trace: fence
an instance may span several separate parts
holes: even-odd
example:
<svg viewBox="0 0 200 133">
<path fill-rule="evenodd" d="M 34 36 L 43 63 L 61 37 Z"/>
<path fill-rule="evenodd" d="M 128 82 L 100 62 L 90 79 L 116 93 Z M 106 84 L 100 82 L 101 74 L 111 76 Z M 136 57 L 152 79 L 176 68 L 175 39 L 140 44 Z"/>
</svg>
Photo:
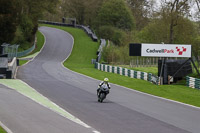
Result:
<svg viewBox="0 0 200 133">
<path fill-rule="evenodd" d="M 159 84 L 159 78 L 150 73 L 143 72 L 132 70 L 125 68 L 114 66 L 107 65 L 105 64 L 101 64 L 97 62 L 96 61 L 95 67 L 96 69 L 107 72 L 118 74 L 132 78 L 140 79 L 144 80 L 157 84 Z"/>
<path fill-rule="evenodd" d="M 195 78 L 187 76 L 186 79 L 186 85 L 191 88 L 193 88 L 200 89 L 200 79 Z"/>
<path fill-rule="evenodd" d="M 87 33 L 90 38 L 91 36 L 91 39 L 95 42 L 99 41 L 98 40 L 98 37 L 96 35 L 89 27 L 90 26 L 79 25 L 69 24 L 57 22 L 53 22 L 41 20 L 38 21 L 39 23 L 48 24 L 61 26 L 74 27 L 82 29 Z"/>
<path fill-rule="evenodd" d="M 137 56 L 139 57 L 131 57 L 130 63 L 130 67 L 157 67 L 158 65 L 158 61 L 162 59 L 161 57 L 141 57 Z M 177 58 L 166 58 L 169 59 L 176 59 L 177 61 Z M 179 58 L 182 59 L 186 59 L 184 58 Z"/>
<path fill-rule="evenodd" d="M 149 57 L 151 58 L 143 57 L 134 57 L 136 58 L 132 58 L 130 62 L 130 67 L 157 67 L 158 63 L 158 60 L 161 58 L 153 58 Z"/>
<path fill-rule="evenodd" d="M 30 53 L 35 49 L 36 45 L 37 39 L 35 39 L 34 45 L 30 48 L 26 50 L 21 52 L 17 52 L 17 57 L 20 57 L 28 55 Z"/>
<path fill-rule="evenodd" d="M 96 62 L 100 62 L 102 55 L 103 49 L 106 45 L 106 40 L 104 39 L 100 39 L 100 41 L 101 43 L 97 52 L 97 57 Z"/>
<path fill-rule="evenodd" d="M 89 36 L 90 36 L 93 41 L 96 42 L 98 41 L 98 38 L 94 32 L 93 34 L 93 31 L 87 26 L 79 25 L 75 26 L 78 28 L 82 28 L 88 35 Z"/>
</svg>

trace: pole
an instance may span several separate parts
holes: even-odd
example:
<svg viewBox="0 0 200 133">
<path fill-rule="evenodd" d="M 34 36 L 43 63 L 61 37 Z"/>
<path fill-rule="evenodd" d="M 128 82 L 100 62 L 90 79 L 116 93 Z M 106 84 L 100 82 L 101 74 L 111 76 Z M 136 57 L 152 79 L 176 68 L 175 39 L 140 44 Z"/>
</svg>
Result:
<svg viewBox="0 0 200 133">
<path fill-rule="evenodd" d="M 199 71 L 196 66 L 192 58 L 190 58 L 191 61 L 198 74 L 199 78 L 200 76 L 200 75 Z"/>
<path fill-rule="evenodd" d="M 163 79 L 161 77 L 162 75 L 164 63 L 164 58 L 163 56 L 161 69 L 160 76 L 160 86 L 162 84 L 161 80 Z M 164 42 L 161 43 L 164 44 Z"/>
</svg>

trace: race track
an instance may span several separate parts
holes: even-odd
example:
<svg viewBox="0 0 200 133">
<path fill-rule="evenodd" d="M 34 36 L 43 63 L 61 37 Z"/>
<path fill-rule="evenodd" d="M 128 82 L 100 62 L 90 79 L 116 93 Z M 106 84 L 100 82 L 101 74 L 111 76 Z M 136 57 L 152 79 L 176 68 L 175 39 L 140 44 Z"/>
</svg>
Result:
<svg viewBox="0 0 200 133">
<path fill-rule="evenodd" d="M 32 61 L 18 69 L 17 77 L 27 83 L 43 95 L 47 97 L 61 107 L 95 129 L 103 133 L 189 133 L 187 132 L 199 133 L 200 129 L 200 109 L 177 103 L 143 94 L 126 88 L 111 84 L 111 91 L 104 103 L 97 103 L 96 89 L 100 81 L 75 73 L 63 67 L 61 63 L 69 56 L 73 46 L 73 38 L 67 33 L 57 29 L 45 27 L 41 27 L 40 30 L 46 37 L 46 43 L 40 54 Z"/>
</svg>

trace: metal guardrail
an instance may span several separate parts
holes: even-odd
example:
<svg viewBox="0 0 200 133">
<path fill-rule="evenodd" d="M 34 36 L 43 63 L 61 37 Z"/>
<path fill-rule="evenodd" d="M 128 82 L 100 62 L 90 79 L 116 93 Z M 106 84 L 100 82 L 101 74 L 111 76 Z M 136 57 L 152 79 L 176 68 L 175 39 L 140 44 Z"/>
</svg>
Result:
<svg viewBox="0 0 200 133">
<path fill-rule="evenodd" d="M 81 28 L 91 37 L 94 42 L 97 42 L 98 40 L 98 38 L 95 33 L 93 33 L 91 29 L 87 26 L 83 26 L 82 24 Z"/>
<path fill-rule="evenodd" d="M 61 26 L 74 27 L 82 29 L 87 33 L 90 38 L 91 36 L 91 38 L 94 42 L 98 42 L 98 38 L 94 32 L 87 26 L 81 25 L 67 24 L 66 23 L 54 22 L 42 20 L 37 21 L 40 23 L 47 24 L 56 25 Z"/>
<path fill-rule="evenodd" d="M 100 39 L 101 44 L 100 45 L 98 50 L 97 53 L 98 56 L 97 57 L 96 62 L 100 62 L 102 55 L 103 49 L 106 45 L 106 40 L 104 39 Z"/>
</svg>

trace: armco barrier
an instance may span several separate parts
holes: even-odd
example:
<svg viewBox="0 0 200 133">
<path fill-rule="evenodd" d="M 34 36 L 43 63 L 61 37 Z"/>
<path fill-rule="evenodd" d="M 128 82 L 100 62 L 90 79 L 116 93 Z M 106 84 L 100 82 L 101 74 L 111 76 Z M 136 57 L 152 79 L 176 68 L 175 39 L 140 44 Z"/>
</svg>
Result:
<svg viewBox="0 0 200 133">
<path fill-rule="evenodd" d="M 200 89 L 200 79 L 195 78 L 187 76 L 186 79 L 186 85 L 191 88 L 193 88 Z"/>
<path fill-rule="evenodd" d="M 40 23 L 54 25 L 62 26 L 73 27 L 79 28 L 83 29 L 94 42 L 97 42 L 98 40 L 98 38 L 95 33 L 92 32 L 92 31 L 88 26 L 80 25 L 67 24 L 58 22 L 54 22 L 42 20 L 37 21 Z"/>
<path fill-rule="evenodd" d="M 97 52 L 97 57 L 96 62 L 100 62 L 103 50 L 103 47 L 107 46 L 106 45 L 106 40 L 104 39 L 100 39 L 100 41 L 101 43 Z"/>
<path fill-rule="evenodd" d="M 101 64 L 97 62 L 95 64 L 95 68 L 102 71 L 113 73 L 119 74 L 125 76 L 132 78 L 135 78 L 145 80 L 153 83 L 158 85 L 158 80 L 159 78 L 150 73 L 143 72 L 132 70 L 125 68 L 114 66 L 107 65 L 105 64 Z"/>
</svg>

